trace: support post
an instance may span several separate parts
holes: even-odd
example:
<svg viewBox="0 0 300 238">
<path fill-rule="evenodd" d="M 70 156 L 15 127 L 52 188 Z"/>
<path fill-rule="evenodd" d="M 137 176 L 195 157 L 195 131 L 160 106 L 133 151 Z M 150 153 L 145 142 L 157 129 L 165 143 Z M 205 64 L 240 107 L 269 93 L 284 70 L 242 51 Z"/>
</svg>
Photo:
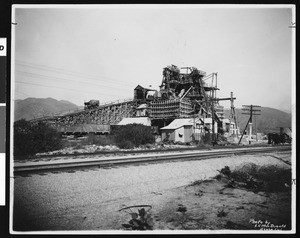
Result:
<svg viewBox="0 0 300 238">
<path fill-rule="evenodd" d="M 245 132 L 248 125 L 250 121 L 250 119 L 249 119 L 245 127 L 245 129 L 244 129 L 240 139 L 238 143 L 239 145 L 241 141 Z"/>
<path fill-rule="evenodd" d="M 249 125 L 250 125 L 249 132 L 249 139 L 248 137 L 249 144 L 251 144 L 252 130 L 252 119 L 253 107 L 254 106 L 250 105 L 250 114 Z"/>
<path fill-rule="evenodd" d="M 238 133 L 237 122 L 235 114 L 234 101 L 233 93 L 232 91 L 230 95 L 231 107 L 231 113 L 230 118 L 231 119 L 233 120 L 235 124 L 235 125 L 234 131 L 235 129 L 234 137 L 236 134 L 237 139 L 238 137 Z M 231 124 L 231 120 L 230 119 L 230 121 Z"/>
<path fill-rule="evenodd" d="M 251 139 L 252 135 L 252 123 L 253 122 L 249 123 L 249 138 L 248 139 L 250 145 L 251 143 L 251 141 L 252 137 Z"/>
<path fill-rule="evenodd" d="M 249 124 L 250 124 L 249 133 L 249 137 L 248 141 L 250 145 L 251 144 L 252 128 L 252 119 L 253 115 L 261 115 L 259 114 L 254 113 L 259 111 L 261 110 L 256 110 L 252 109 L 255 107 L 259 107 L 261 106 L 249 105 L 244 105 L 242 106 L 246 108 L 244 108 L 242 109 L 246 112 L 241 114 L 251 115 L 250 116 L 246 126 L 240 139 L 238 144 L 240 144 L 241 141 L 244 133 L 248 125 Z M 256 132 L 257 134 L 257 131 Z"/>
</svg>

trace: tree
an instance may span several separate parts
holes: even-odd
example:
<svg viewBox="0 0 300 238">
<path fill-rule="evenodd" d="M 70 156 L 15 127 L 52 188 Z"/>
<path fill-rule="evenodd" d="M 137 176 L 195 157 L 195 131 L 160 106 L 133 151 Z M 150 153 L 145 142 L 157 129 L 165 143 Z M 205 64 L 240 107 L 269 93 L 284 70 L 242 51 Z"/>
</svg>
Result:
<svg viewBox="0 0 300 238">
<path fill-rule="evenodd" d="M 37 153 L 60 149 L 62 145 L 61 135 L 57 131 L 46 124 L 42 122 L 38 122 L 37 124 L 33 124 L 29 122 L 24 119 L 22 119 L 14 123 L 14 155 L 20 156 L 20 155 L 24 156 L 28 156 L 33 155 Z"/>
<path fill-rule="evenodd" d="M 133 123 L 135 124 L 130 124 L 122 126 L 120 126 L 115 132 L 114 131 L 116 144 L 121 148 L 134 148 L 132 147 L 137 146 L 144 145 L 150 143 L 154 143 L 155 139 L 151 129 L 151 127 L 142 125 L 143 124 L 137 124 Z"/>
</svg>

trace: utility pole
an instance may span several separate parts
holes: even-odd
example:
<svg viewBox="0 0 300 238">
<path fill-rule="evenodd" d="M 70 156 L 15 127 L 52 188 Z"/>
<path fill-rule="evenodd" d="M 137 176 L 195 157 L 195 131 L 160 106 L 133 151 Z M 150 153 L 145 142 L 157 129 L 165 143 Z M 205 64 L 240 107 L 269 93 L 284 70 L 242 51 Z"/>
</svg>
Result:
<svg viewBox="0 0 300 238">
<path fill-rule="evenodd" d="M 214 100 L 212 100 L 211 103 L 211 110 L 212 126 L 212 142 L 214 145 L 215 141 L 215 127 L 214 112 Z M 212 89 L 212 99 L 213 97 L 214 92 Z"/>
<path fill-rule="evenodd" d="M 258 141 L 257 132 L 257 127 L 256 116 L 254 117 L 255 121 L 255 129 L 256 137 L 256 141 Z"/>
<path fill-rule="evenodd" d="M 215 91 L 217 87 L 214 87 L 213 83 L 214 81 L 214 77 L 216 74 L 217 73 L 213 73 L 212 78 L 212 82 L 211 99 L 211 110 L 212 126 L 212 144 L 214 145 L 216 143 L 215 126 L 215 107 L 214 103 L 215 99 L 215 93 L 216 93 Z"/>
<path fill-rule="evenodd" d="M 245 112 L 241 114 L 249 115 L 250 116 L 245 128 L 242 134 L 238 144 L 240 144 L 240 143 L 245 132 L 247 128 L 248 124 L 249 124 L 249 144 L 251 144 L 252 128 L 252 117 L 258 115 L 262 115 L 260 114 L 256 114 L 262 110 L 258 109 L 253 109 L 261 106 L 253 105 L 241 105 L 244 107 L 241 109 Z"/>
<path fill-rule="evenodd" d="M 237 139 L 238 137 L 238 130 L 237 121 L 235 113 L 234 100 L 235 98 L 233 96 L 233 92 L 231 92 L 230 97 L 231 95 L 230 99 L 231 103 L 231 107 L 230 122 L 231 122 L 231 119 L 234 120 L 236 132 L 235 130 L 234 135 L 236 134 Z M 231 123 L 230 124 L 231 127 Z"/>
<path fill-rule="evenodd" d="M 215 101 L 216 101 L 216 102 L 228 100 L 231 102 L 231 106 L 230 121 L 233 120 L 235 123 L 236 133 L 238 138 L 238 131 L 237 120 L 235 112 L 234 101 L 237 98 L 233 97 L 233 92 L 231 92 L 230 97 L 226 98 L 217 98 L 215 97 L 210 100 Z"/>
<path fill-rule="evenodd" d="M 195 110 L 195 106 L 194 104 L 194 108 L 193 112 L 194 110 L 193 117 L 193 130 L 194 140 L 196 140 L 196 138 L 195 131 L 196 133 L 195 126 L 196 128 L 195 121 L 195 116 L 196 118 Z"/>
</svg>

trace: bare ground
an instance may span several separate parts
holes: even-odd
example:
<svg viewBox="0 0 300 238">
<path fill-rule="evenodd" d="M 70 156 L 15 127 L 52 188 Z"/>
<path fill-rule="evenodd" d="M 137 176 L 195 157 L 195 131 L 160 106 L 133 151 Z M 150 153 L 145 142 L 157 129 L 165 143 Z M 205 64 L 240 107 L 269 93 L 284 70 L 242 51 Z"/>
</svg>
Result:
<svg viewBox="0 0 300 238">
<path fill-rule="evenodd" d="M 52 231 L 56 230 L 73 231 L 115 232 L 125 231 L 123 224 L 129 222 L 132 216 L 117 209 L 131 205 L 146 204 L 153 206 L 149 213 L 154 221 L 153 231 L 188 230 L 192 231 L 215 230 L 257 230 L 263 228 L 290 230 L 291 224 L 291 184 L 284 184 L 280 182 L 280 186 L 286 185 L 285 189 L 278 191 L 272 191 L 247 189 L 242 186 L 228 187 L 229 179 L 223 176 L 219 179 L 211 178 L 219 173 L 215 172 L 227 165 L 233 170 L 248 163 L 254 163 L 260 166 L 275 165 L 290 172 L 291 152 L 278 152 L 252 156 L 248 155 L 199 161 L 192 161 L 114 168 L 64 172 L 60 174 L 49 174 L 15 178 L 14 215 L 14 229 L 21 231 Z"/>
<path fill-rule="evenodd" d="M 255 230 L 263 227 L 255 225 L 255 221 L 269 222 L 274 225 L 284 225 L 283 229 L 290 229 L 291 205 L 291 196 L 290 192 L 280 192 L 272 193 L 260 192 L 256 193 L 250 190 L 235 188 L 226 188 L 227 182 L 214 179 L 204 181 L 198 185 L 181 187 L 171 190 L 164 194 L 164 197 L 153 200 L 155 205 L 155 210 L 152 214 L 155 220 L 154 229 L 163 230 L 221 230 L 225 229 L 240 230 Z"/>
<path fill-rule="evenodd" d="M 198 180 L 186 186 L 182 186 L 159 193 L 155 193 L 152 202 L 153 208 L 150 212 L 154 220 L 153 230 L 193 230 L 197 231 L 202 230 L 291 230 L 291 191 L 292 183 L 286 178 L 276 178 L 276 183 L 278 183 L 278 188 L 275 187 L 273 182 L 273 191 L 265 188 L 258 189 L 253 187 L 248 189 L 241 183 L 235 182 L 235 187 L 229 186 L 231 178 L 220 173 L 220 175 L 206 180 Z M 285 170 L 289 176 L 290 169 L 287 167 L 278 168 L 278 170 Z M 280 156 L 286 159 L 280 159 L 290 164 L 289 159 L 281 154 Z"/>
</svg>

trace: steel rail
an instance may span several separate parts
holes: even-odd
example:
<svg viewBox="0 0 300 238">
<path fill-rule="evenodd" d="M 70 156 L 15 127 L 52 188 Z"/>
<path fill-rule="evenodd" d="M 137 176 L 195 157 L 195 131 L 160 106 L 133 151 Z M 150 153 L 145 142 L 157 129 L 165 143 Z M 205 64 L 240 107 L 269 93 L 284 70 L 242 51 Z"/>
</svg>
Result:
<svg viewBox="0 0 300 238">
<path fill-rule="evenodd" d="M 80 161 L 72 162 L 49 163 L 45 163 L 30 165 L 22 165 L 14 166 L 14 174 L 16 175 L 26 173 L 36 173 L 57 170 L 75 169 L 91 167 L 104 167 L 108 166 L 129 164 L 138 163 L 161 162 L 177 160 L 200 160 L 219 157 L 231 156 L 241 154 L 249 154 L 265 152 L 284 151 L 292 150 L 290 146 L 285 146 L 283 147 L 263 147 L 253 148 L 231 149 L 225 149 L 216 151 L 210 150 L 212 151 L 191 152 L 185 153 L 159 154 L 153 155 L 135 156 L 117 157 L 112 159 L 110 158 L 104 160 L 102 159 L 86 160 L 84 159 Z"/>
</svg>

